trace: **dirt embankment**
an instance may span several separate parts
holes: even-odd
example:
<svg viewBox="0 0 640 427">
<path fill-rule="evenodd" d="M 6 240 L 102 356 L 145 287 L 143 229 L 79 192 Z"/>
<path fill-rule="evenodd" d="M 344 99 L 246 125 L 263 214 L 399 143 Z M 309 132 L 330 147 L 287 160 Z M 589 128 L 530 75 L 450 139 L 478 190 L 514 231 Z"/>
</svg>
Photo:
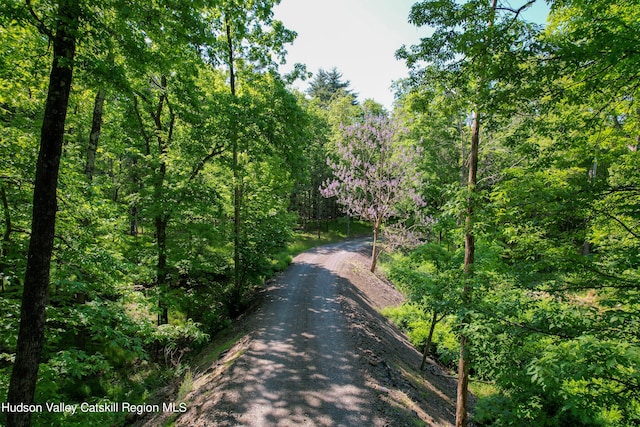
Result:
<svg viewBox="0 0 640 427">
<path fill-rule="evenodd" d="M 349 426 L 359 425 L 380 426 L 448 426 L 454 424 L 456 383 L 438 366 L 432 362 L 423 373 L 419 371 L 421 356 L 409 343 L 404 335 L 378 312 L 381 308 L 400 304 L 403 299 L 400 293 L 368 271 L 369 244 L 364 240 L 354 240 L 317 248 L 296 257 L 289 269 L 270 282 L 263 292 L 256 308 L 235 325 L 235 333 L 242 337 L 217 360 L 204 362 L 194 370 L 192 390 L 181 400 L 186 403 L 186 412 L 148 414 L 136 425 L 157 426 L 173 422 L 177 426 Z M 176 396 L 164 396 L 165 401 L 173 401 Z"/>
</svg>

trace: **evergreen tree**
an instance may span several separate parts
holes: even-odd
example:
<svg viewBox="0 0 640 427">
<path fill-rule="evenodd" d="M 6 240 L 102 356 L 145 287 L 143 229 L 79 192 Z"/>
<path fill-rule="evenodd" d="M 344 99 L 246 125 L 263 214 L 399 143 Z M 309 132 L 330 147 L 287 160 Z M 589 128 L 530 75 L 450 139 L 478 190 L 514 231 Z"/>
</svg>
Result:
<svg viewBox="0 0 640 427">
<path fill-rule="evenodd" d="M 319 69 L 318 72 L 310 83 L 307 93 L 313 98 L 318 100 L 320 104 L 327 107 L 334 98 L 342 96 L 349 96 L 353 104 L 357 104 L 357 94 L 354 94 L 349 88 L 350 82 L 342 80 L 342 74 L 335 67 L 329 71 L 325 71 L 324 69 Z"/>
</svg>

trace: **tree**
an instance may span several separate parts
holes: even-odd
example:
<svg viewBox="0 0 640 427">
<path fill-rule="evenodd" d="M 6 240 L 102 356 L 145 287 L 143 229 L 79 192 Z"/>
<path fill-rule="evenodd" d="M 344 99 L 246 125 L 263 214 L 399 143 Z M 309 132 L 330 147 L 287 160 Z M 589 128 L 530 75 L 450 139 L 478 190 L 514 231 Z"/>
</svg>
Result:
<svg viewBox="0 0 640 427">
<path fill-rule="evenodd" d="M 50 265 L 53 248 L 57 207 L 57 188 L 60 160 L 65 129 L 65 123 L 73 74 L 73 69 L 76 47 L 76 39 L 80 16 L 80 6 L 76 0 L 62 0 L 57 5 L 54 28 L 50 30 L 41 25 L 40 29 L 53 43 L 53 55 L 49 80 L 49 87 L 42 126 L 33 197 L 32 226 L 25 277 L 17 348 L 7 400 L 10 404 L 29 403 L 33 402 L 40 358 L 44 341 L 45 313 L 49 284 Z M 30 412 L 8 412 L 6 423 L 10 426 L 28 426 L 30 422 Z"/>
<path fill-rule="evenodd" d="M 243 307 L 231 300 L 233 271 L 233 187 L 232 132 L 237 130 L 240 217 L 243 221 L 238 240 L 240 289 L 244 295 L 273 271 L 272 257 L 287 243 L 293 228 L 293 215 L 288 210 L 290 189 L 299 169 L 307 119 L 295 98 L 287 89 L 272 60 L 284 53 L 281 46 L 294 36 L 270 17 L 274 1 L 250 2 L 231 1 L 180 2 L 170 5 L 131 1 L 0 1 L 0 41 L 5 51 L 0 60 L 0 220 L 0 306 L 4 314 L 0 327 L 0 388 L 12 404 L 58 400 L 71 402 L 137 399 L 141 378 L 130 374 L 145 359 L 144 378 L 149 379 L 161 370 L 177 366 L 183 353 L 195 347 Z M 52 412 L 31 415 L 34 425 L 122 424 L 124 414 L 77 414 L 72 421 Z M 231 26 L 235 56 L 236 98 L 230 96 L 224 7 Z M 60 75 L 73 71 L 73 91 L 68 78 L 60 84 Z M 64 48 L 79 39 L 72 59 Z M 42 254 L 43 237 L 50 249 L 48 260 Z M 20 417 L 3 412 L 0 423 Z M 56 227 L 42 232 L 42 222 Z M 39 135 L 43 144 L 37 164 Z M 37 165 L 36 198 L 32 197 Z M 41 162 L 50 153 L 53 162 Z M 45 108 L 47 89 L 51 95 Z"/>
<path fill-rule="evenodd" d="M 328 106 L 334 97 L 339 96 L 349 96 L 353 104 L 357 103 L 356 99 L 357 95 L 353 93 L 349 88 L 350 82 L 342 80 L 342 74 L 335 67 L 328 72 L 321 68 L 311 82 L 307 91 L 308 95 L 315 99 L 318 99 L 322 106 Z"/>
<path fill-rule="evenodd" d="M 419 150 L 413 147 L 401 144 L 400 137 L 407 132 L 396 120 L 381 116 L 366 115 L 364 120 L 344 128 L 342 138 L 336 142 L 337 161 L 327 160 L 335 178 L 324 183 L 321 189 L 323 197 L 337 197 L 337 202 L 344 206 L 348 215 L 354 215 L 370 222 L 373 228 L 373 244 L 370 271 L 374 273 L 379 250 L 378 245 L 379 233 L 383 224 L 390 219 L 406 216 L 409 211 L 407 204 L 412 203 L 416 206 L 422 206 L 423 202 L 416 189 L 420 187 L 420 177 L 415 168 Z"/>
<path fill-rule="evenodd" d="M 458 254 L 450 253 L 439 244 L 433 243 L 425 243 L 414 250 L 407 256 L 403 256 L 393 261 L 389 274 L 389 278 L 401 287 L 404 293 L 408 295 L 410 302 L 419 304 L 427 314 L 431 314 L 431 320 L 428 335 L 423 350 L 423 356 L 420 370 L 424 370 L 426 359 L 430 350 L 436 325 L 447 316 L 454 313 L 460 302 L 457 290 L 457 284 L 460 280 L 459 260 L 454 259 Z"/>
<path fill-rule="evenodd" d="M 65 128 L 76 62 L 87 65 L 91 62 L 88 50 L 76 50 L 77 40 L 82 38 L 99 45 L 101 40 L 109 40 L 112 28 L 105 22 L 117 15 L 121 25 L 130 29 L 131 33 L 118 33 L 118 40 L 124 44 L 134 45 L 132 33 L 143 30 L 137 25 L 133 25 L 129 14 L 134 7 L 129 7 L 124 11 L 117 5 L 99 4 L 90 6 L 79 0 L 60 0 L 38 4 L 36 8 L 29 2 L 5 2 L 0 10 L 3 20 L 9 19 L 13 25 L 32 25 L 51 43 L 52 51 L 48 90 L 43 114 L 33 196 L 31 233 L 26 267 L 15 363 L 13 367 L 7 400 L 12 404 L 33 402 L 40 361 L 45 339 L 45 313 L 49 294 L 51 265 L 58 208 L 58 197 L 57 193 L 63 142 L 66 132 L 73 133 Z M 7 413 L 7 425 L 29 425 L 30 413 Z M 94 6 L 106 11 L 112 5 L 117 13 L 96 12 Z M 89 159 L 87 175 L 93 175 L 93 159 Z M 90 147 L 88 157 L 93 157 L 94 148 Z M 147 30 L 146 37 L 154 37 L 154 33 Z M 90 144 L 97 144 L 97 139 L 93 139 Z"/>
<path fill-rule="evenodd" d="M 356 103 L 355 96 L 349 88 L 349 81 L 342 81 L 342 75 L 334 67 L 330 72 L 320 69 L 313 79 L 307 92 L 311 99 L 305 98 L 306 109 L 312 119 L 305 147 L 306 174 L 299 176 L 293 196 L 293 202 L 299 213 L 303 228 L 306 230 L 310 221 L 315 221 L 319 239 L 323 228 L 323 220 L 327 220 L 335 215 L 335 200 L 323 198 L 319 190 L 322 183 L 331 175 L 326 162 L 327 153 L 332 143 L 340 133 L 340 126 L 352 124 L 356 120 L 362 117 L 362 108 Z M 346 228 L 349 235 L 349 221 Z"/>
<path fill-rule="evenodd" d="M 251 82 L 253 76 L 260 76 L 265 70 L 275 72 L 285 53 L 284 46 L 295 38 L 296 33 L 285 28 L 281 22 L 273 19 L 273 7 L 279 2 L 275 0 L 261 0 L 248 4 L 242 1 L 228 0 L 216 14 L 217 22 L 214 29 L 223 48 L 215 62 L 225 66 L 229 76 L 229 88 L 231 114 L 227 136 L 232 155 L 231 166 L 233 177 L 233 246 L 234 274 L 233 287 L 231 296 L 235 314 L 239 314 L 242 305 L 243 279 L 245 268 L 242 249 L 243 219 L 242 212 L 244 193 L 244 168 L 243 159 L 253 149 L 250 145 L 252 128 L 243 126 L 261 118 L 249 116 L 256 110 L 244 108 L 243 104 L 252 105 L 248 90 L 243 92 L 243 85 Z M 281 142 L 276 138 L 268 137 L 265 146 Z M 264 129 L 259 128 L 258 133 Z"/>
<path fill-rule="evenodd" d="M 635 425 L 638 421 L 638 334 L 628 332 L 637 330 L 638 292 L 639 203 L 638 180 L 638 53 L 638 4 L 598 1 L 555 1 L 543 39 L 550 46 L 545 61 L 537 70 L 546 89 L 531 127 L 536 135 L 519 152 L 527 161 L 508 171 L 492 197 L 497 203 L 496 221 L 503 224 L 504 241 L 508 242 L 503 258 L 517 279 L 516 286 L 532 309 L 530 315 L 520 314 L 527 326 L 537 328 L 519 335 L 526 337 L 531 350 L 521 358 L 528 370 L 516 376 L 526 378 L 529 386 L 501 380 L 506 394 L 513 396 L 514 412 L 526 413 L 530 401 L 543 402 L 537 417 L 564 421 L 564 425 Z M 536 333 L 546 335 L 535 340 Z"/>
<path fill-rule="evenodd" d="M 435 27 L 434 33 L 410 49 L 403 48 L 398 51 L 398 56 L 406 59 L 411 67 L 418 68 L 418 61 L 427 61 L 430 65 L 415 74 L 426 74 L 436 78 L 453 82 L 456 90 L 463 90 L 468 101 L 471 131 L 466 188 L 466 203 L 464 215 L 465 257 L 463 268 L 466 274 L 465 285 L 462 291 L 463 312 L 461 320 L 460 353 L 458 372 L 458 397 L 456 413 L 456 427 L 464 427 L 467 423 L 468 374 L 470 365 L 468 336 L 465 330 L 470 324 L 473 304 L 474 270 L 476 240 L 474 223 L 478 202 L 478 166 L 480 150 L 481 126 L 485 119 L 495 115 L 510 97 L 517 99 L 518 93 L 514 88 L 522 77 L 521 65 L 531 50 L 531 36 L 536 34 L 537 28 L 523 22 L 519 17 L 535 0 L 527 1 L 518 7 L 509 6 L 508 2 L 499 5 L 497 0 L 471 0 L 463 3 L 448 1 L 425 1 L 415 4 L 411 9 L 409 20 L 417 26 L 430 25 Z"/>
<path fill-rule="evenodd" d="M 327 150 L 326 145 L 329 140 L 330 128 L 327 118 L 326 110 L 321 109 L 318 103 L 308 100 L 301 92 L 298 96 L 298 101 L 304 109 L 309 118 L 306 132 L 303 157 L 305 162 L 303 172 L 295 177 L 294 189 L 291 195 L 291 207 L 298 215 L 298 221 L 301 225 L 303 230 L 308 231 L 311 221 L 316 220 L 317 232 L 321 234 L 321 223 L 322 215 L 327 209 L 327 201 L 320 196 L 319 189 L 320 185 L 330 174 L 326 161 Z"/>
<path fill-rule="evenodd" d="M 462 151 L 466 166 L 464 185 L 453 185 L 455 170 L 442 167 L 434 189 L 428 189 L 427 202 L 440 211 L 439 220 L 452 211 L 449 224 L 461 227 L 468 214 L 468 158 L 473 112 L 481 112 L 477 177 L 472 199 L 474 255 L 470 279 L 460 282 L 471 289 L 472 297 L 458 313 L 458 325 L 445 332 L 452 338 L 466 335 L 473 377 L 494 382 L 498 390 L 494 396 L 479 398 L 474 409 L 474 425 L 515 425 L 630 426 L 638 423 L 638 310 L 639 259 L 638 118 L 638 7 L 634 3 L 572 0 L 551 2 L 551 12 L 546 30 L 540 33 L 520 21 L 522 8 L 497 1 L 491 28 L 486 13 L 467 13 L 475 7 L 489 8 L 489 2 L 470 1 L 462 3 L 430 2 L 424 16 L 444 30 L 412 50 L 412 59 L 426 61 L 430 66 L 413 70 L 411 91 L 398 102 L 413 120 L 412 132 L 424 138 L 428 172 L 437 151 L 430 144 L 441 139 L 449 148 L 457 137 L 463 140 Z M 401 263 L 395 271 L 405 283 L 419 274 Z M 438 347 L 445 360 L 457 349 L 440 339 Z M 457 101 L 451 120 L 442 97 Z M 428 289 L 429 297 L 439 294 L 436 289 Z"/>
<path fill-rule="evenodd" d="M 436 222 L 432 228 L 438 234 L 428 239 L 432 241 L 436 238 L 439 244 L 446 244 L 449 249 L 455 249 L 459 245 L 456 227 L 460 221 L 460 213 L 451 202 L 451 196 L 466 184 L 468 171 L 467 158 L 469 138 L 469 129 L 467 105 L 457 92 L 448 88 L 446 84 L 435 79 L 425 79 L 421 85 L 398 97 L 396 108 L 406 117 L 406 125 L 410 130 L 409 137 L 420 142 L 423 152 L 420 161 L 420 169 L 427 184 L 420 190 L 426 204 L 425 213 L 435 218 Z"/>
</svg>

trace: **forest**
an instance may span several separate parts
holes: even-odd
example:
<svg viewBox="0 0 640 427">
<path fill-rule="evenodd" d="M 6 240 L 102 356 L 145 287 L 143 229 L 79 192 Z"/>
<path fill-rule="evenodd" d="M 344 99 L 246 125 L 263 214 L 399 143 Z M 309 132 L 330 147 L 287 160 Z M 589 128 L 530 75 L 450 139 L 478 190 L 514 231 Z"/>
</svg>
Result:
<svg viewBox="0 0 640 427">
<path fill-rule="evenodd" d="M 370 99 L 360 100 L 332 63 L 312 75 L 302 63 L 285 75 L 279 68 L 297 34 L 273 16 L 278 0 L 149 1 L 145 0 L 4 0 L 0 5 L 0 305 L 0 400 L 11 405 L 51 402 L 144 403 L 159 387 L 189 374 L 189 359 L 252 304 L 253 295 L 274 272 L 284 269 L 301 241 L 329 236 L 343 237 L 365 222 L 374 239 L 371 270 L 387 277 L 408 296 L 405 305 L 384 311 L 421 350 L 458 374 L 457 426 L 640 426 L 640 104 L 640 1 L 546 0 L 549 10 L 546 26 L 526 21 L 524 12 L 538 0 L 427 0 L 415 2 L 407 19 L 413 26 L 434 30 L 415 45 L 398 46 L 397 56 L 408 64 L 407 78 L 394 82 L 395 100 L 392 112 Z M 1 411 L 0 422 L 9 426 L 48 425 L 127 425 L 125 413 Z M 298 79 L 311 79 L 306 94 L 292 88 Z M 466 402 L 471 387 L 475 402 Z"/>
</svg>

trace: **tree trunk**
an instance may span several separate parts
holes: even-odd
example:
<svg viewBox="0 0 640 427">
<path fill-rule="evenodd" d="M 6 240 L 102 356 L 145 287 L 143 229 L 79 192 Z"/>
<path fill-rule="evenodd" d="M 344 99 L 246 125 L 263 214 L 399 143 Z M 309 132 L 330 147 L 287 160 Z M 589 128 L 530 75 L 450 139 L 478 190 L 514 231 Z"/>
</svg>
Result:
<svg viewBox="0 0 640 427">
<path fill-rule="evenodd" d="M 374 225 L 373 229 L 374 235 L 372 252 L 370 270 L 372 273 L 375 272 L 376 264 L 377 266 L 378 248 L 378 238 L 380 225 L 378 224 L 379 225 Z"/>
<path fill-rule="evenodd" d="M 9 204 L 8 199 L 6 193 L 4 184 L 0 180 L 0 198 L 4 212 L 5 230 L 3 234 L 2 242 L 0 245 L 0 261 L 6 254 L 6 249 L 10 243 L 12 227 L 11 214 L 9 208 Z M 0 274 L 2 271 L 0 268 Z"/>
<path fill-rule="evenodd" d="M 93 178 L 95 170 L 95 161 L 97 149 L 103 121 L 103 108 L 106 95 L 106 91 L 101 87 L 96 94 L 94 105 L 91 130 L 89 136 L 89 140 L 86 153 L 84 173 L 90 183 Z M 75 338 L 77 349 L 84 350 L 86 346 L 86 342 L 87 328 L 80 325 Z M 75 300 L 76 304 L 81 305 L 86 304 L 87 296 L 84 291 L 80 290 L 75 294 Z"/>
<path fill-rule="evenodd" d="M 457 400 L 456 405 L 456 427 L 463 427 L 467 426 L 468 414 L 467 410 L 469 374 L 468 347 L 468 339 L 466 335 L 461 335 L 460 342 L 460 346 L 458 370 Z"/>
<path fill-rule="evenodd" d="M 464 285 L 462 293 L 462 309 L 467 311 L 471 308 L 473 300 L 473 290 L 472 286 L 473 266 L 475 259 L 475 237 L 473 233 L 474 195 L 476 191 L 479 148 L 479 142 L 480 120 L 479 113 L 476 108 L 473 117 L 467 190 L 467 206 L 465 224 L 465 232 Z M 468 415 L 467 410 L 469 371 L 469 340 L 464 329 L 471 322 L 466 312 L 461 322 L 460 351 L 459 355 L 456 418 L 456 427 L 466 427 Z"/>
<path fill-rule="evenodd" d="M 166 301 L 167 287 L 168 287 L 167 278 L 168 277 L 167 270 L 166 236 L 167 220 L 166 216 L 158 215 L 155 219 L 156 237 L 157 243 L 158 257 L 156 273 L 156 285 L 158 288 L 158 309 L 159 309 L 157 321 L 157 325 L 167 324 L 169 320 L 168 317 L 168 305 Z"/>
<path fill-rule="evenodd" d="M 239 161 L 238 132 L 237 117 L 231 125 L 231 139 L 232 149 L 234 192 L 233 191 L 234 217 L 234 242 L 233 246 L 234 266 L 234 280 L 231 305 L 232 315 L 236 315 L 240 313 L 242 294 L 242 271 L 240 247 L 241 241 L 241 214 L 242 198 L 241 177 Z M 234 55 L 233 42 L 231 35 L 231 27 L 228 19 L 226 22 L 226 32 L 228 48 L 228 63 L 230 78 L 230 91 L 234 105 L 236 100 L 236 87 L 234 63 L 235 59 Z"/>
<path fill-rule="evenodd" d="M 52 39 L 53 47 L 53 57 L 48 90 L 41 132 L 39 154 L 37 159 L 33 201 L 31 235 L 28 253 L 17 345 L 16 356 L 11 376 L 7 400 L 10 405 L 33 403 L 40 359 L 44 342 L 45 310 L 47 304 L 50 268 L 54 237 L 57 206 L 56 193 L 67 111 L 72 80 L 77 31 L 80 12 L 77 0 L 61 0 L 57 11 L 56 32 Z M 31 414 L 27 412 L 21 413 L 7 412 L 7 427 L 30 426 Z"/>
<path fill-rule="evenodd" d="M 426 364 L 426 360 L 428 356 L 433 336 L 436 325 L 438 321 L 437 316 L 438 313 L 434 311 L 431 323 L 428 337 L 424 347 L 422 360 L 420 368 L 422 372 L 424 369 Z"/>
<path fill-rule="evenodd" d="M 472 321 L 467 313 L 471 309 L 473 301 L 473 289 L 472 282 L 474 273 L 473 268 L 475 260 L 475 239 L 473 227 L 475 202 L 474 197 L 476 192 L 480 136 L 480 111 L 476 104 L 472 124 L 470 154 L 469 162 L 467 191 L 468 195 L 467 204 L 467 213 L 465 221 L 465 247 L 464 270 L 465 280 L 462 295 L 462 308 L 466 311 L 461 323 L 460 351 L 459 358 L 456 415 L 456 427 L 466 427 L 468 416 L 467 408 L 469 373 L 470 362 L 469 357 L 469 338 L 465 331 L 466 326 Z M 492 27 L 497 7 L 497 0 L 491 0 L 490 6 L 492 13 L 487 24 L 488 28 Z M 484 83 L 481 76 L 477 86 L 481 89 Z M 476 94 L 481 97 L 481 91 Z"/>
<path fill-rule="evenodd" d="M 589 218 L 585 222 L 585 238 L 581 250 L 581 255 L 586 256 L 591 253 L 591 244 L 588 238 L 589 222 Z M 597 156 L 593 160 L 592 165 L 589 169 L 588 174 L 591 185 L 594 185 L 595 181 L 597 177 L 597 171 L 598 167 Z"/>
<path fill-rule="evenodd" d="M 138 211 L 136 206 L 135 205 L 131 207 L 130 212 L 129 230 L 129 234 L 134 237 L 138 235 L 139 230 L 138 229 Z"/>
<path fill-rule="evenodd" d="M 99 138 L 101 131 L 103 120 L 103 108 L 106 95 L 105 89 L 101 88 L 98 91 L 94 102 L 94 106 L 91 132 L 89 138 L 89 143 L 87 148 L 86 157 L 85 169 L 84 171 L 89 181 L 91 181 L 93 177 L 95 169 L 95 161 Z"/>
<path fill-rule="evenodd" d="M 160 162 L 158 174 L 155 179 L 154 200 L 157 206 L 158 212 L 154 219 L 155 225 L 157 248 L 158 256 L 156 270 L 156 285 L 158 289 L 158 306 L 159 312 L 157 321 L 159 325 L 168 324 L 168 306 L 166 301 L 166 297 L 168 285 L 167 280 L 168 276 L 167 271 L 167 252 L 166 248 L 168 215 L 165 212 L 165 204 L 163 200 L 164 185 L 167 167 L 165 159 L 172 136 L 175 119 L 167 97 L 166 92 L 162 92 L 155 113 L 153 116 L 155 124 Z M 169 110 L 170 119 L 166 137 L 163 137 L 164 126 L 162 122 L 162 114 L 166 104 Z M 163 91 L 167 90 L 167 77 L 163 75 L 160 82 L 160 86 Z"/>
<path fill-rule="evenodd" d="M 0 243 L 0 290 L 3 294 L 5 291 L 5 277 L 4 271 L 7 266 L 3 263 L 8 252 L 8 248 L 10 243 L 12 227 L 11 214 L 9 210 L 9 204 L 4 185 L 0 179 L 0 198 L 4 212 L 5 230 L 3 234 L 2 240 Z"/>
</svg>

